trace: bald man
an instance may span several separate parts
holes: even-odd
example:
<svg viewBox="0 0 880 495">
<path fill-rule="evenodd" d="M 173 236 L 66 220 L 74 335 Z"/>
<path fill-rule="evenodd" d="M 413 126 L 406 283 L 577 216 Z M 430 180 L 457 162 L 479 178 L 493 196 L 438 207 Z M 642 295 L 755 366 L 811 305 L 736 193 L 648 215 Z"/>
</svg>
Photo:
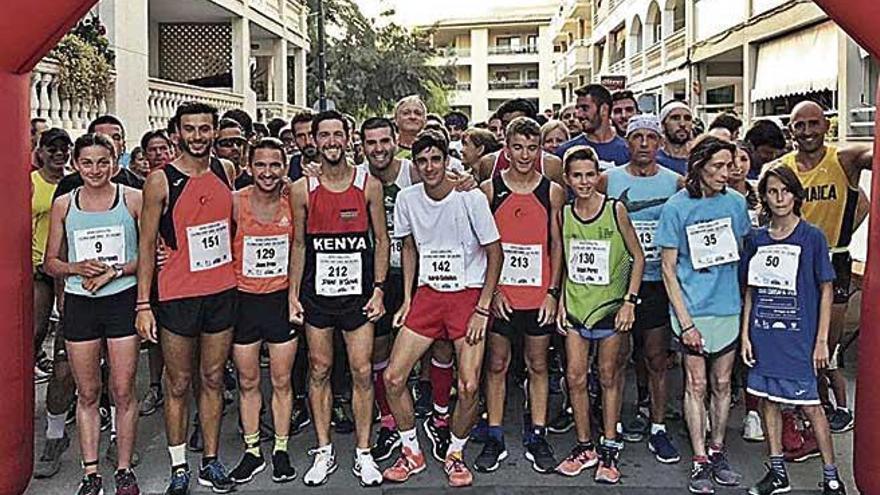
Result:
<svg viewBox="0 0 880 495">
<path fill-rule="evenodd" d="M 823 372 L 834 393 L 835 408 L 829 406 L 825 381 L 820 379 L 820 391 L 826 391 L 824 395 L 831 430 L 837 434 L 853 428 L 854 418 L 847 405 L 846 380 L 837 367 L 836 353 L 844 328 L 844 322 L 849 298 L 852 259 L 848 250 L 852 235 L 857 226 L 857 206 L 859 202 L 859 179 L 862 171 L 871 169 L 873 158 L 872 147 L 864 144 L 839 147 L 825 144 L 825 137 L 829 128 L 829 122 L 822 107 L 812 101 L 804 101 L 795 106 L 792 112 L 789 127 L 797 149 L 781 157 L 776 163 L 781 163 L 794 171 L 804 186 L 807 196 L 802 209 L 803 218 L 822 229 L 832 253 L 832 263 L 835 269 L 834 296 L 828 345 L 831 356 L 829 368 Z"/>
</svg>

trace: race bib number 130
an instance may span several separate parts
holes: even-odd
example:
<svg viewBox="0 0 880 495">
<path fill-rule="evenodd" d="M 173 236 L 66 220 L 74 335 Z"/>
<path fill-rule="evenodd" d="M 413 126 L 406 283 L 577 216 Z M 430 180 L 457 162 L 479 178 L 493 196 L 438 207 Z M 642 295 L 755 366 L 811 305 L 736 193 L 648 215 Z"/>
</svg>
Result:
<svg viewBox="0 0 880 495">
<path fill-rule="evenodd" d="M 578 284 L 601 285 L 608 285 L 610 281 L 610 242 L 603 240 L 587 240 L 571 239 L 570 244 L 570 256 L 568 262 L 568 276 L 571 281 Z"/>
</svg>

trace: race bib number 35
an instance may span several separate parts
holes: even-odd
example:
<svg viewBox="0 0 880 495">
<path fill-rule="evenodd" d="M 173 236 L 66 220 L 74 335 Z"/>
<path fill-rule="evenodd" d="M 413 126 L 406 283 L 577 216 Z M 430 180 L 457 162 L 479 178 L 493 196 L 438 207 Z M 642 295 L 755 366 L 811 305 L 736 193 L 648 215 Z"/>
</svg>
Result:
<svg viewBox="0 0 880 495">
<path fill-rule="evenodd" d="M 796 291 L 797 274 L 799 267 L 799 258 L 801 251 L 801 246 L 786 244 L 760 246 L 749 263 L 748 278 L 748 285 L 752 286 L 786 290 L 791 291 Z"/>
<path fill-rule="evenodd" d="M 568 261 L 568 276 L 571 281 L 578 284 L 601 285 L 608 285 L 610 281 L 610 241 L 600 240 L 585 240 L 571 239 L 570 244 L 570 257 Z"/>
<path fill-rule="evenodd" d="M 245 277 L 254 278 L 271 278 L 288 275 L 288 268 L 289 238 L 286 234 L 277 236 L 244 236 L 244 244 L 242 266 L 242 272 Z"/>
<path fill-rule="evenodd" d="M 321 296 L 346 296 L 362 294 L 362 266 L 361 253 L 316 253 L 316 293 Z"/>
<path fill-rule="evenodd" d="M 500 280 L 500 284 L 506 286 L 523 286 L 540 287 L 542 283 L 542 245 L 525 245 L 502 243 L 504 259 Z"/>
<path fill-rule="evenodd" d="M 686 228 L 691 260 L 694 269 L 699 270 L 719 265 L 735 262 L 740 259 L 738 245 L 731 226 L 731 217 L 691 225 Z"/>
<path fill-rule="evenodd" d="M 96 260 L 109 265 L 116 265 L 123 264 L 125 260 L 125 242 L 124 229 L 122 225 L 109 226 L 74 231 L 74 237 L 76 256 L 75 262 L 90 260 Z"/>
<path fill-rule="evenodd" d="M 420 261 L 419 270 L 421 281 L 436 290 L 443 292 L 461 291 L 464 287 L 464 258 L 461 250 L 450 249 L 448 250 L 426 250 L 420 254 Z"/>
<path fill-rule="evenodd" d="M 196 272 L 210 269 L 232 262 L 230 242 L 229 224 L 224 220 L 186 228 L 189 248 L 190 272 Z"/>
</svg>

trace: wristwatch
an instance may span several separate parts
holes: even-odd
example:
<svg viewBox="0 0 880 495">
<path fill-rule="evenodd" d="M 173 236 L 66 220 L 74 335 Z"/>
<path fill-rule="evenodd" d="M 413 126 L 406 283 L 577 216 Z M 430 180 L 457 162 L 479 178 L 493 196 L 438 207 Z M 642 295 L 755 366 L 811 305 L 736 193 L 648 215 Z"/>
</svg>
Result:
<svg viewBox="0 0 880 495">
<path fill-rule="evenodd" d="M 626 302 L 632 303 L 634 306 L 638 306 L 642 301 L 638 296 L 637 294 L 631 293 L 624 298 L 625 303 Z"/>
<path fill-rule="evenodd" d="M 547 291 L 548 294 L 558 300 L 560 296 L 560 289 L 557 287 L 549 287 Z"/>
</svg>

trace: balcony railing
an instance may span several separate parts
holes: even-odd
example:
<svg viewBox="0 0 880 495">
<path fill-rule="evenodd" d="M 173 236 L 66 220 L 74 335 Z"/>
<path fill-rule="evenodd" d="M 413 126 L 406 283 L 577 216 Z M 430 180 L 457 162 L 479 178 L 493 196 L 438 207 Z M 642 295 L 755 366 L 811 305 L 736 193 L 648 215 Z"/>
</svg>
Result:
<svg viewBox="0 0 880 495">
<path fill-rule="evenodd" d="M 677 62 L 681 62 L 686 56 L 687 52 L 686 48 L 685 31 L 682 29 L 664 39 L 654 44 L 641 52 L 634 54 L 629 58 L 631 75 L 635 77 L 649 76 L 657 71 L 668 68 Z"/>
<path fill-rule="evenodd" d="M 265 122 L 273 118 L 280 118 L 288 120 L 296 114 L 307 109 L 286 102 L 266 101 L 257 101 L 256 105 L 258 120 Z"/>
<path fill-rule="evenodd" d="M 61 94 L 59 87 L 58 73 L 59 67 L 56 62 L 49 60 L 43 60 L 36 66 L 31 75 L 30 100 L 31 118 L 37 117 L 46 118 L 50 126 L 63 128 L 75 136 L 84 133 L 89 123 L 98 116 L 108 112 L 107 102 L 103 99 L 99 102 L 90 104 L 75 101 Z"/>
<path fill-rule="evenodd" d="M 621 58 L 620 60 L 612 63 L 609 68 L 609 73 L 615 75 L 626 75 L 626 58 Z"/>
<path fill-rule="evenodd" d="M 471 89 L 471 82 L 457 82 L 455 85 L 455 90 L 458 91 L 470 91 Z"/>
<path fill-rule="evenodd" d="M 170 117 L 174 116 L 177 106 L 184 102 L 194 100 L 211 104 L 218 108 L 221 114 L 227 110 L 244 107 L 244 96 L 227 90 L 205 88 L 151 77 L 148 82 L 149 90 L 148 102 L 149 112 L 149 121 L 152 128 L 165 128 Z"/>
<path fill-rule="evenodd" d="M 644 64 L 646 71 L 650 72 L 662 66 L 663 62 L 663 44 L 659 42 L 650 47 L 644 52 L 645 60 Z"/>
<path fill-rule="evenodd" d="M 537 89 L 539 85 L 539 80 L 528 80 L 489 80 L 489 89 L 492 90 L 527 89 Z"/>
<path fill-rule="evenodd" d="M 671 61 L 681 59 L 686 56 L 686 47 L 685 30 L 681 29 L 663 40 L 665 53 L 664 56 L 664 64 L 668 63 Z"/>
<path fill-rule="evenodd" d="M 538 47 L 535 45 L 522 45 L 518 46 L 500 45 L 495 46 L 490 46 L 488 50 L 488 55 L 498 55 L 521 54 L 538 54 Z"/>
<path fill-rule="evenodd" d="M 639 75 L 643 72 L 644 68 L 644 62 L 643 53 L 639 53 L 633 54 L 630 58 L 630 68 L 631 74 L 635 76 Z"/>
<path fill-rule="evenodd" d="M 296 0 L 285 0 L 284 9 L 285 24 L 289 27 L 305 36 L 307 35 L 307 21 L 306 10 L 303 5 L 303 4 Z"/>
<path fill-rule="evenodd" d="M 854 138 L 866 138 L 874 136 L 876 106 L 867 106 L 850 110 L 850 116 L 849 127 L 847 137 Z"/>
<path fill-rule="evenodd" d="M 447 47 L 443 47 L 437 48 L 438 56 L 444 57 L 455 58 L 465 58 L 470 56 L 470 48 L 463 48 L 451 46 Z"/>
<path fill-rule="evenodd" d="M 565 54 L 565 55 L 557 59 L 555 70 L 555 79 L 554 80 L 557 85 L 563 82 L 565 79 L 574 75 L 580 70 L 584 70 L 589 69 L 590 61 L 590 48 L 588 40 L 576 40 Z"/>
</svg>

